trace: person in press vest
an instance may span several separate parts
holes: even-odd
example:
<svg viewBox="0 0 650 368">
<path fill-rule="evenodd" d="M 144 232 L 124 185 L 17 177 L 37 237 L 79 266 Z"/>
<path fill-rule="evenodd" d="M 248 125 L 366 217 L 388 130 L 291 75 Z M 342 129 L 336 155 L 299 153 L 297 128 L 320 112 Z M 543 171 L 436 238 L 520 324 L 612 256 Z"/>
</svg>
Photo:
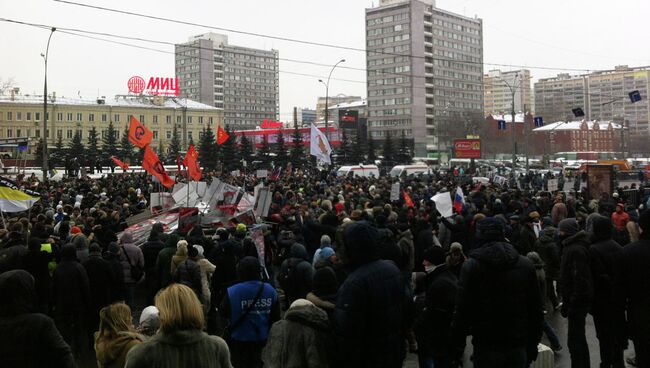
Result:
<svg viewBox="0 0 650 368">
<path fill-rule="evenodd" d="M 228 288 L 220 309 L 222 316 L 228 320 L 227 331 L 227 338 L 231 352 L 232 363 L 235 368 L 254 368 L 262 366 L 261 354 L 267 340 L 270 328 L 274 322 L 280 320 L 280 307 L 277 293 L 271 285 L 261 280 L 261 267 L 258 259 L 254 257 L 244 257 L 237 266 L 237 271 L 239 282 Z"/>
</svg>

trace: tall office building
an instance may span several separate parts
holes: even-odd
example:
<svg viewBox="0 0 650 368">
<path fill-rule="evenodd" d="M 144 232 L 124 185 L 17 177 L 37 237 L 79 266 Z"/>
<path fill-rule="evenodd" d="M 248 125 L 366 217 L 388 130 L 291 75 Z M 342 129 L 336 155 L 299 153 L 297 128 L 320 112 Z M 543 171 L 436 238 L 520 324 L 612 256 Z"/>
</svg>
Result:
<svg viewBox="0 0 650 368">
<path fill-rule="evenodd" d="M 414 143 L 414 156 L 424 156 L 438 152 L 448 152 L 452 138 L 458 138 L 457 127 L 465 124 L 470 114 L 483 115 L 483 73 L 482 20 L 459 15 L 435 7 L 435 0 L 380 0 L 378 7 L 366 9 L 367 88 L 368 92 L 368 129 L 371 139 L 382 140 L 388 135 L 398 138 L 403 134 Z"/>
<path fill-rule="evenodd" d="M 208 33 L 192 37 L 186 43 L 175 45 L 175 66 L 179 84 L 181 97 L 186 97 L 213 106 L 224 109 L 224 124 L 235 129 L 249 129 L 260 125 L 262 120 L 267 119 L 277 120 L 279 116 L 279 62 L 277 50 L 263 50 L 229 45 L 227 35 Z"/>
<path fill-rule="evenodd" d="M 484 85 L 484 115 L 498 115 L 511 112 L 512 108 L 513 92 L 514 94 L 514 108 L 516 112 L 532 111 L 532 97 L 530 81 L 530 71 L 525 69 L 505 72 L 498 70 L 491 70 L 483 77 Z"/>
<path fill-rule="evenodd" d="M 587 96 L 588 90 L 587 79 L 585 75 L 577 76 L 572 76 L 567 73 L 557 74 L 557 77 L 539 79 L 534 86 L 535 112 L 537 116 L 542 116 L 546 123 L 551 123 L 559 121 L 570 121 L 575 119 L 572 109 L 579 107 L 583 109 L 586 119 L 590 118 L 588 106 L 589 102 Z"/>
</svg>

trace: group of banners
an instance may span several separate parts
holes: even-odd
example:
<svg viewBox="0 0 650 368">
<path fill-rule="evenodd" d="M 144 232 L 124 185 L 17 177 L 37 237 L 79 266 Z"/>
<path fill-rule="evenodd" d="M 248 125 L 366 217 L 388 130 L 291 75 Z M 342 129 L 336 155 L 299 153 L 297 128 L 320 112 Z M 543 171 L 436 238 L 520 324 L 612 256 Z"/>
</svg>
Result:
<svg viewBox="0 0 650 368">
<path fill-rule="evenodd" d="M 130 141 L 139 148 L 144 149 L 144 154 L 142 168 L 154 176 L 167 188 L 172 188 L 174 184 L 174 180 L 167 174 L 157 154 L 148 146 L 153 138 L 153 132 L 147 128 L 133 116 L 131 116 L 128 137 Z M 195 181 L 200 181 L 202 174 L 202 170 L 198 161 L 199 154 L 194 145 L 190 144 L 183 162 L 187 170 L 188 175 Z M 228 134 L 220 125 L 217 130 L 217 144 L 221 145 L 229 139 Z M 111 159 L 120 167 L 124 170 L 128 170 L 129 165 L 112 156 Z"/>
</svg>

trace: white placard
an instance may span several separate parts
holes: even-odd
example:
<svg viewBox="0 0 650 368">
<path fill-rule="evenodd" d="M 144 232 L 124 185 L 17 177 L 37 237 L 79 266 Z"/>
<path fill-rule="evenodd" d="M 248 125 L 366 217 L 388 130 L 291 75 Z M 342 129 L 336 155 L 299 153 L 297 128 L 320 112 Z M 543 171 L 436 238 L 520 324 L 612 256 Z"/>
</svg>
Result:
<svg viewBox="0 0 650 368">
<path fill-rule="evenodd" d="M 266 178 L 268 175 L 268 171 L 266 170 L 257 170 L 256 175 L 257 178 Z"/>
<path fill-rule="evenodd" d="M 551 192 L 558 190 L 558 179 L 549 179 L 548 182 L 548 191 Z"/>
<path fill-rule="evenodd" d="M 444 217 L 451 217 L 453 214 L 453 205 L 451 199 L 450 192 L 442 192 L 444 193 L 439 193 L 430 198 L 436 204 L 436 208 L 439 213 Z"/>
<path fill-rule="evenodd" d="M 399 200 L 400 194 L 400 184 L 401 183 L 397 182 L 391 185 L 390 199 L 391 201 L 395 201 Z"/>
</svg>

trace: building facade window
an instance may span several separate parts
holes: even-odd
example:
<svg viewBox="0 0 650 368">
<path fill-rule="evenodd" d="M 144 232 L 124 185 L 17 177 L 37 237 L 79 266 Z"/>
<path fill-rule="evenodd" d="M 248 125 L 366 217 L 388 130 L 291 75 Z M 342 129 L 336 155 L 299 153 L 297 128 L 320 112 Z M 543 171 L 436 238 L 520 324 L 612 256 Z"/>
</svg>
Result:
<svg viewBox="0 0 650 368">
<path fill-rule="evenodd" d="M 101 121 L 105 123 L 105 121 L 106 123 L 108 119 L 107 114 L 102 114 L 101 117 Z"/>
<path fill-rule="evenodd" d="M 73 120 L 73 113 L 67 113 L 67 121 L 69 121 L 69 122 Z"/>
<path fill-rule="evenodd" d="M 145 122 L 145 115 L 139 115 L 139 120 L 143 125 Z"/>
<path fill-rule="evenodd" d="M 155 131 L 154 129 L 153 134 L 153 139 L 156 140 L 158 139 L 158 131 Z"/>
<path fill-rule="evenodd" d="M 158 115 L 154 115 L 152 118 L 152 122 L 155 124 L 158 124 Z"/>
<path fill-rule="evenodd" d="M 77 119 L 75 119 L 79 122 L 83 121 L 83 114 L 81 113 L 77 113 Z"/>
<path fill-rule="evenodd" d="M 113 121 L 117 123 L 121 122 L 120 121 L 120 115 L 118 114 L 114 114 L 114 118 Z"/>
<path fill-rule="evenodd" d="M 166 118 L 166 124 L 171 124 L 172 117 L 171 115 L 167 115 Z"/>
<path fill-rule="evenodd" d="M 16 119 L 17 121 L 21 121 L 22 119 L 22 112 L 17 112 L 16 115 Z"/>
<path fill-rule="evenodd" d="M 89 114 L 88 120 L 91 122 L 94 122 L 95 121 L 95 117 L 94 114 L 90 113 L 92 114 Z"/>
<path fill-rule="evenodd" d="M 26 115 L 26 119 L 27 121 L 31 121 L 32 119 L 32 114 L 31 112 L 27 112 Z"/>
<path fill-rule="evenodd" d="M 73 131 L 69 129 L 68 131 L 67 129 L 67 136 L 66 134 L 67 139 L 72 139 L 73 137 Z"/>
<path fill-rule="evenodd" d="M 64 117 L 63 113 L 57 113 L 57 121 L 63 121 L 63 115 Z"/>
</svg>

